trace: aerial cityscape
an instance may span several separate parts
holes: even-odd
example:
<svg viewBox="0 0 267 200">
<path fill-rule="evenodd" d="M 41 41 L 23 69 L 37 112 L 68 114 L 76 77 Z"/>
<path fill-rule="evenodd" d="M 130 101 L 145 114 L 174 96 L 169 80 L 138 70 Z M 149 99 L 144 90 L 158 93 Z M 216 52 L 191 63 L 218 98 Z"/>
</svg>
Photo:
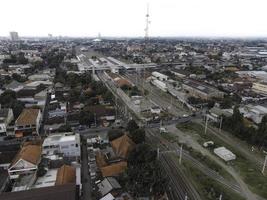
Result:
<svg viewBox="0 0 267 200">
<path fill-rule="evenodd" d="M 180 5 L 168 0 L 170 4 L 150 1 L 149 3 L 137 1 L 136 5 L 142 5 L 141 11 L 143 22 L 140 26 L 142 30 L 140 34 L 116 34 L 119 29 L 108 35 L 95 30 L 93 25 L 87 36 L 82 31 L 78 35 L 65 32 L 60 33 L 49 28 L 49 20 L 43 25 L 47 27 L 47 34 L 28 34 L 28 28 L 20 28 L 34 22 L 24 20 L 12 25 L 13 29 L 3 22 L 0 39 L 0 200 L 247 200 L 267 200 L 267 32 L 262 31 L 255 34 L 239 27 L 243 34 L 230 36 L 224 33 L 216 35 L 212 32 L 204 37 L 205 32 L 180 35 L 176 32 L 169 32 L 157 27 L 157 8 L 161 7 L 167 15 L 169 6 L 185 6 L 181 0 Z M 56 10 L 62 18 L 67 14 L 57 10 L 64 9 L 64 4 L 55 3 Z M 88 25 L 82 19 L 73 29 Z M 108 7 L 115 13 L 120 3 L 114 3 L 114 7 Z M 211 0 L 200 0 L 205 8 Z M 25 1 L 22 8 L 33 9 Z M 123 23 L 129 19 L 126 15 L 124 21 L 113 23 Z M 218 7 L 220 3 L 215 3 L 212 8 Z M 72 23 L 67 26 L 72 30 Z M 187 30 L 177 26 L 181 30 Z"/>
</svg>

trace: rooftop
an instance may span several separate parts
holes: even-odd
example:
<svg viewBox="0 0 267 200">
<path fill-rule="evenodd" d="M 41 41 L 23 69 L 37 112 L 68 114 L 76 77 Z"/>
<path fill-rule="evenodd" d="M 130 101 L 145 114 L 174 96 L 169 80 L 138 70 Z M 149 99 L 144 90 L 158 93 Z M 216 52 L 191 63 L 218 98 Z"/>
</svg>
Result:
<svg viewBox="0 0 267 200">
<path fill-rule="evenodd" d="M 75 141 L 79 142 L 79 135 L 77 134 L 75 134 L 71 132 L 67 132 L 65 133 L 61 133 L 50 135 L 44 140 L 43 145 L 44 146 L 50 145 L 52 143 L 60 142 Z"/>
<path fill-rule="evenodd" d="M 124 172 L 127 167 L 127 162 L 123 161 L 119 162 L 118 162 L 101 168 L 102 175 L 103 177 L 114 176 L 118 175 Z"/>
<path fill-rule="evenodd" d="M 112 141 L 111 140 L 111 145 L 116 155 L 123 158 L 127 158 L 130 151 L 131 151 L 135 148 L 135 144 L 125 133 L 124 135 Z"/>
<path fill-rule="evenodd" d="M 39 109 L 27 108 L 25 109 L 23 109 L 22 113 L 21 113 L 16 121 L 16 125 L 19 126 L 29 125 L 36 124 L 36 120 L 40 111 Z"/>
<path fill-rule="evenodd" d="M 58 169 L 52 169 L 48 170 L 44 176 L 40 177 L 39 176 L 35 183 L 33 187 L 36 188 L 46 187 L 53 186 L 55 185 L 57 174 Z"/>
<path fill-rule="evenodd" d="M 117 180 L 113 177 L 108 177 L 106 178 L 97 185 L 99 189 L 99 190 L 102 195 L 103 196 L 107 194 L 113 190 L 116 189 L 120 189 L 121 187 Z"/>
<path fill-rule="evenodd" d="M 28 190 L 17 192 L 9 192 L 0 194 L 0 199 L 3 200 L 52 200 L 76 200 L 76 188 L 75 184 L 69 184 L 65 185 L 53 186 L 49 187 L 39 188 Z"/>
<path fill-rule="evenodd" d="M 15 163 L 21 159 L 22 159 L 31 163 L 35 165 L 37 165 L 40 160 L 41 156 L 41 146 L 39 145 L 30 144 L 28 145 L 24 145 L 21 149 L 17 154 L 13 161 L 12 160 L 11 166 L 15 164 Z"/>
<path fill-rule="evenodd" d="M 76 169 L 73 167 L 66 165 L 64 165 L 58 169 L 57 174 L 56 181 L 55 185 L 62 185 L 72 183 L 76 183 Z"/>
</svg>

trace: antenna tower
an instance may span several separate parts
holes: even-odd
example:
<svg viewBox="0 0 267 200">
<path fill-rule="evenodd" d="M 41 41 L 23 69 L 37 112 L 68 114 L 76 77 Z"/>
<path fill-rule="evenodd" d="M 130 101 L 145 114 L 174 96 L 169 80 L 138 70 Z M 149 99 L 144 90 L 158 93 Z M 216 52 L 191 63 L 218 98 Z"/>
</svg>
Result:
<svg viewBox="0 0 267 200">
<path fill-rule="evenodd" d="M 145 35 L 145 39 L 148 40 L 149 38 L 149 24 L 151 23 L 149 19 L 150 15 L 149 17 L 149 4 L 147 4 L 147 9 L 146 20 Z"/>
</svg>

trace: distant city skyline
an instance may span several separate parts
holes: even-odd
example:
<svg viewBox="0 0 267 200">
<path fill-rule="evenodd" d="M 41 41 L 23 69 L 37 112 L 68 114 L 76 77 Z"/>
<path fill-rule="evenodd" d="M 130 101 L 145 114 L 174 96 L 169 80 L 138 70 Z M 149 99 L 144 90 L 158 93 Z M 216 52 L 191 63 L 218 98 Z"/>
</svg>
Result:
<svg viewBox="0 0 267 200">
<path fill-rule="evenodd" d="M 153 37 L 196 37 L 267 37 L 267 29 L 265 11 L 267 4 L 267 0 L 226 0 L 222 1 L 206 0 L 152 0 L 148 1 L 140 0 L 113 0 L 109 1 L 101 0 L 67 0 L 63 1 L 57 0 L 1 0 L 0 3 L 1 10 L 0 15 L 1 20 L 0 25 L 0 36 L 4 36 L 9 37 L 9 32 L 16 31 L 21 37 L 26 36 L 33 36 L 47 37 L 49 33 L 55 36 L 86 37 L 97 37 L 100 32 L 102 36 L 117 37 L 143 37 L 145 34 L 145 19 L 147 2 L 150 6 L 150 16 L 151 23 L 149 29 L 149 35 Z"/>
</svg>

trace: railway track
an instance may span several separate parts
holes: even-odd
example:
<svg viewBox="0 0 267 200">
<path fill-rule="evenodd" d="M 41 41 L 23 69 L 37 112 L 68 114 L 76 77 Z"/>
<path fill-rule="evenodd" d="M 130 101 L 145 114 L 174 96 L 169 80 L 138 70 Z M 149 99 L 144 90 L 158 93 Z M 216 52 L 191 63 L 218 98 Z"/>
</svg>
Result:
<svg viewBox="0 0 267 200">
<path fill-rule="evenodd" d="M 183 151 L 183 159 L 187 160 L 188 161 L 196 168 L 209 177 L 215 180 L 233 191 L 242 195 L 242 191 L 239 185 L 230 181 L 227 180 L 215 171 L 202 164 L 202 163 L 191 156 L 188 151 L 184 150 Z M 147 136 L 148 142 L 149 140 L 151 144 L 157 144 L 160 149 L 163 153 L 160 155 L 165 154 L 176 153 L 180 153 L 178 152 L 180 148 L 178 144 L 171 143 L 163 138 L 159 136 L 152 131 L 151 130 L 147 130 Z M 179 168 L 178 163 L 176 166 L 177 170 Z M 173 159 L 170 156 L 169 159 Z"/>
</svg>

